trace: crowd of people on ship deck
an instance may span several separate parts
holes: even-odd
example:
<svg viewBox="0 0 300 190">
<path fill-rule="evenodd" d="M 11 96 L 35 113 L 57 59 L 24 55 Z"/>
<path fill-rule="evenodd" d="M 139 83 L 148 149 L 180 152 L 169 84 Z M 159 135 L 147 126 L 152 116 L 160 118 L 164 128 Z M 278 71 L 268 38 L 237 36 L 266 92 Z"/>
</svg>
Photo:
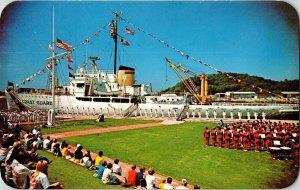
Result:
<svg viewBox="0 0 300 190">
<path fill-rule="evenodd" d="M 204 139 L 204 144 L 207 146 L 211 146 L 220 148 L 233 149 L 235 150 L 242 149 L 245 151 L 252 149 L 256 152 L 264 151 L 269 152 L 276 148 L 276 149 L 281 148 L 289 151 L 294 154 L 295 167 L 298 167 L 299 163 L 299 124 L 278 121 L 278 122 L 256 120 L 252 121 L 242 122 L 237 122 L 225 125 L 223 122 L 219 122 L 217 127 L 211 129 L 205 128 L 203 133 Z"/>
</svg>

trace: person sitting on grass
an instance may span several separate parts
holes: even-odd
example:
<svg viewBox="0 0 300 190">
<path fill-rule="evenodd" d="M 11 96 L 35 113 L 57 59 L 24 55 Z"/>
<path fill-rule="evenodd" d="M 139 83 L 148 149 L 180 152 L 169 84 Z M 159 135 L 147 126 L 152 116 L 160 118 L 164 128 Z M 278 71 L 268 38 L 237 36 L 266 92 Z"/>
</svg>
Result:
<svg viewBox="0 0 300 190">
<path fill-rule="evenodd" d="M 81 163 L 83 156 L 82 148 L 84 148 L 79 144 L 78 143 L 77 148 L 74 153 L 74 158 L 75 158 L 74 162 L 78 164 Z"/>
<path fill-rule="evenodd" d="M 165 184 L 164 185 L 164 189 L 173 189 L 175 188 L 171 185 L 172 183 L 172 177 L 168 177 Z"/>
<path fill-rule="evenodd" d="M 127 182 L 128 183 L 121 184 L 121 186 L 126 187 L 136 187 L 136 182 L 137 172 L 135 171 L 136 167 L 136 165 L 134 165 L 130 168 L 132 169 L 128 171 Z M 125 180 L 126 182 L 126 177 Z"/>
<path fill-rule="evenodd" d="M 107 163 L 106 161 L 103 161 L 101 165 L 97 171 L 97 177 L 100 179 L 102 179 L 103 173 L 106 167 Z"/>
<path fill-rule="evenodd" d="M 30 189 L 60 189 L 63 187 L 58 183 L 60 182 L 53 183 L 55 184 L 50 184 L 49 180 L 48 179 L 48 165 L 46 161 L 42 160 L 41 160 L 37 163 L 36 168 L 36 169 L 34 173 L 30 178 Z"/>
<path fill-rule="evenodd" d="M 103 157 L 102 159 L 103 153 L 103 151 L 99 151 L 98 154 L 95 159 L 95 167 L 98 169 L 102 163 L 103 161 Z"/>
<path fill-rule="evenodd" d="M 104 184 L 115 185 L 121 184 L 121 182 L 117 177 L 113 175 L 112 170 L 112 164 L 110 163 L 108 163 L 107 166 L 104 171 L 102 177 L 102 181 Z"/>
<path fill-rule="evenodd" d="M 160 183 L 159 184 L 158 188 L 160 189 L 164 189 L 164 184 L 166 183 L 166 179 L 162 179 Z"/>
<path fill-rule="evenodd" d="M 141 184 L 141 180 L 145 178 L 144 177 L 145 167 L 141 166 L 143 167 L 140 167 L 139 171 L 140 170 L 137 174 L 136 179 L 136 186 L 140 186 Z"/>
<path fill-rule="evenodd" d="M 92 170 L 96 167 L 94 167 L 92 158 L 90 154 L 90 152 L 88 149 L 87 151 L 84 155 L 82 159 L 82 162 L 84 166 L 90 170 Z"/>
<path fill-rule="evenodd" d="M 182 179 L 181 181 L 181 185 L 177 186 L 175 189 L 189 189 L 187 186 L 188 183 L 186 179 Z"/>
<path fill-rule="evenodd" d="M 122 169 L 120 165 L 119 164 L 119 160 L 117 159 L 114 160 L 113 168 L 112 169 L 113 173 L 120 175 L 122 175 Z"/>
<path fill-rule="evenodd" d="M 56 143 L 53 148 L 53 155 L 60 157 L 62 156 L 61 149 L 60 148 L 60 144 L 58 143 Z"/>
<path fill-rule="evenodd" d="M 152 167 L 150 167 L 148 171 L 148 174 L 145 179 L 146 181 L 146 185 L 147 183 L 146 188 L 149 189 L 155 189 L 157 188 L 155 184 L 155 179 L 156 179 L 154 175 L 155 171 L 156 170 Z"/>
</svg>

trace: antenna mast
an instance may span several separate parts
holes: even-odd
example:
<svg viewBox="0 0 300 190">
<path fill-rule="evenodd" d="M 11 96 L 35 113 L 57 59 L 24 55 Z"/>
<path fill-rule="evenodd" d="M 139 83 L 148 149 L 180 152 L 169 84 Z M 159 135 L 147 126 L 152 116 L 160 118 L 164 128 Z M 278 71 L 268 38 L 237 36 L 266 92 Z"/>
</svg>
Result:
<svg viewBox="0 0 300 190">
<path fill-rule="evenodd" d="M 52 114 L 51 125 L 54 126 L 55 124 L 55 49 L 54 51 L 55 46 L 54 27 L 55 27 L 54 22 L 55 17 L 54 16 L 54 5 L 53 8 L 53 15 L 52 20 L 53 18 L 52 35 L 53 33 L 52 38 L 52 49 L 53 47 L 52 55 L 53 59 L 52 60 L 52 107 L 53 111 Z"/>
<path fill-rule="evenodd" d="M 113 12 L 114 15 L 115 13 L 115 20 L 113 20 L 112 25 L 112 27 L 110 31 L 111 36 L 114 40 L 114 46 L 115 44 L 114 51 L 114 75 L 116 75 L 117 58 L 117 48 L 118 42 L 117 44 L 118 40 L 118 20 L 119 14 L 122 14 L 118 12 Z"/>
</svg>

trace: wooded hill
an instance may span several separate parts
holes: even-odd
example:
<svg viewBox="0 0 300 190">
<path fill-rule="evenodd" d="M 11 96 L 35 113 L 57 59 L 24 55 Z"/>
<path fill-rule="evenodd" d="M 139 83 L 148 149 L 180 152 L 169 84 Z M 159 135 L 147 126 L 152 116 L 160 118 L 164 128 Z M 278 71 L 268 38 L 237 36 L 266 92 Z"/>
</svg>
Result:
<svg viewBox="0 0 300 190">
<path fill-rule="evenodd" d="M 274 93 L 275 94 L 280 94 L 281 91 L 299 91 L 299 80 L 289 80 L 285 79 L 284 81 L 275 81 L 256 76 L 251 76 L 247 74 L 227 73 L 222 74 L 208 74 L 208 94 L 223 93 L 227 91 L 254 91 L 259 93 L 258 88 L 252 88 L 252 84 L 256 85 L 256 86 Z M 182 92 L 187 90 L 181 81 L 174 86 L 161 91 L 165 93 L 168 92 L 173 92 L 177 93 Z M 198 88 L 200 93 L 201 81 L 201 75 L 192 78 Z M 241 80 L 241 83 L 238 84 L 237 82 L 230 79 L 225 75 L 227 74 L 233 76 Z"/>
</svg>

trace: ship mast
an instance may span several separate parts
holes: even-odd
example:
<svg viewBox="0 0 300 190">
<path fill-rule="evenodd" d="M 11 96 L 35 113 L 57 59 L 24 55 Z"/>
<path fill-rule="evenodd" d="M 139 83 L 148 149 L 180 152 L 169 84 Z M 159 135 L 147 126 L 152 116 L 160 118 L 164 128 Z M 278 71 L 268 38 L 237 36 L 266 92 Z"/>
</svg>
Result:
<svg viewBox="0 0 300 190">
<path fill-rule="evenodd" d="M 117 58 L 117 48 L 118 42 L 117 44 L 118 40 L 118 18 L 120 13 L 116 12 L 113 12 L 114 15 L 115 13 L 115 19 L 112 23 L 111 33 L 111 37 L 113 37 L 114 41 L 114 75 L 116 75 Z"/>
<path fill-rule="evenodd" d="M 55 43 L 54 30 L 55 32 L 54 28 L 55 24 L 54 26 L 54 7 L 53 5 L 53 9 L 52 26 L 52 49 L 53 47 L 52 55 L 53 59 L 52 57 L 52 113 L 51 118 L 50 122 L 51 120 L 51 125 L 54 126 L 55 124 L 55 48 L 54 50 L 55 46 Z"/>
</svg>

